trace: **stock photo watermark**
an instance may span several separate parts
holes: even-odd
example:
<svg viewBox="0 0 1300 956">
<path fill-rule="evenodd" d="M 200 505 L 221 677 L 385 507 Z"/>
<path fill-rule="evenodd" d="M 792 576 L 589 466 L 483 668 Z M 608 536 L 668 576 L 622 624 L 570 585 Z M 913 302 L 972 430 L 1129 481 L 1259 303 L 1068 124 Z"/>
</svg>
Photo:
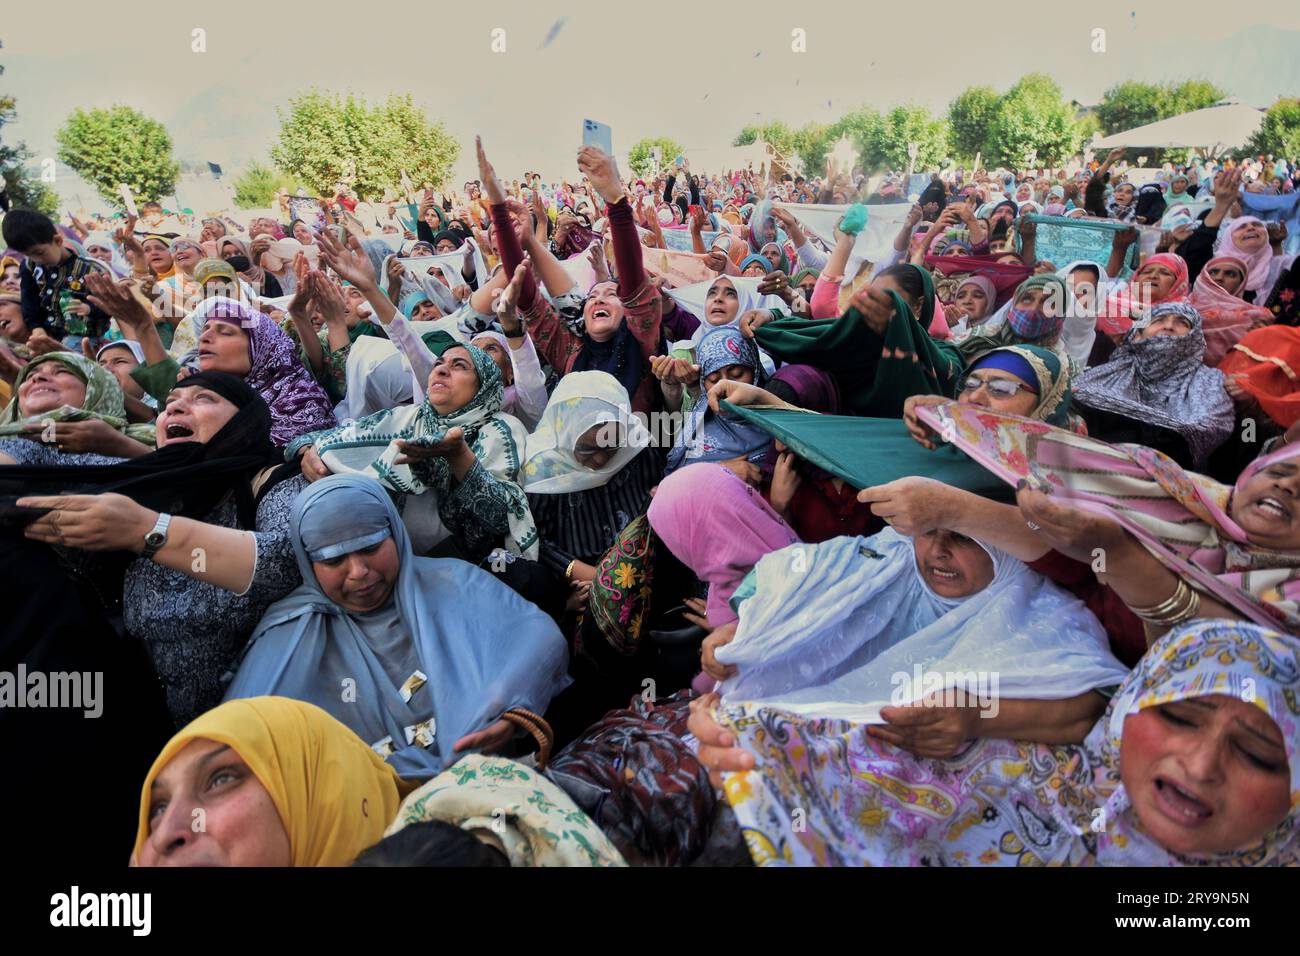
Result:
<svg viewBox="0 0 1300 956">
<path fill-rule="evenodd" d="M 59 709 L 82 710 L 84 718 L 95 719 L 101 716 L 103 711 L 103 672 L 56 672 L 30 671 L 20 662 L 15 671 L 0 671 L 0 709 Z"/>
</svg>

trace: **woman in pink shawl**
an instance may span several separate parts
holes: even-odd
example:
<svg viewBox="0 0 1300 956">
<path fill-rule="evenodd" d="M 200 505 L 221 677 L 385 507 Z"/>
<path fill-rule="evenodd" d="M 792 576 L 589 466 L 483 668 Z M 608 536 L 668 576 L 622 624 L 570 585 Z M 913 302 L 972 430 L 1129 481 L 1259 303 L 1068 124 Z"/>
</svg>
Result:
<svg viewBox="0 0 1300 956">
<path fill-rule="evenodd" d="M 1123 336 L 1132 326 L 1134 317 L 1140 315 L 1156 305 L 1187 301 L 1190 287 L 1187 264 L 1181 256 L 1171 253 L 1160 253 L 1149 257 L 1134 273 L 1129 283 L 1111 294 L 1098 318 L 1098 329 L 1111 336 Z M 1122 263 L 1113 256 L 1106 271 L 1111 275 L 1116 275 L 1122 270 Z"/>
<path fill-rule="evenodd" d="M 1215 256 L 1233 256 L 1241 260 L 1247 268 L 1247 278 L 1240 292 L 1244 295 L 1248 291 L 1259 297 L 1261 293 L 1269 291 L 1270 268 L 1273 255 L 1268 238 L 1267 227 L 1263 221 L 1253 216 L 1241 216 L 1234 220 L 1225 228 L 1221 229 L 1215 245 Z"/>
<path fill-rule="evenodd" d="M 1252 330 L 1271 323 L 1273 319 L 1272 313 L 1266 308 L 1245 302 L 1241 296 L 1246 290 L 1249 266 L 1237 255 L 1219 255 L 1207 262 L 1196 280 L 1189 302 L 1202 315 L 1206 346 L 1204 361 L 1206 365 L 1217 366 L 1236 343 Z"/>
<path fill-rule="evenodd" d="M 672 553 L 709 586 L 706 607 L 709 627 L 714 628 L 738 620 L 728 601 L 740 583 L 762 556 L 800 541 L 793 529 L 776 513 L 758 491 L 722 464 L 696 463 L 682 468 L 661 481 L 647 512 L 651 527 Z M 710 502 L 706 509 L 699 506 L 702 501 Z"/>
</svg>

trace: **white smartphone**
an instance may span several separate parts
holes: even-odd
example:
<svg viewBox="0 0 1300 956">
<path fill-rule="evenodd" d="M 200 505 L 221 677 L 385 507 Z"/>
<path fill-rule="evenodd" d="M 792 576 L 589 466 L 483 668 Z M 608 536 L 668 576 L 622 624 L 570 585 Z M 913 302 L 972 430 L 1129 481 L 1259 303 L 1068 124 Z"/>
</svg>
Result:
<svg viewBox="0 0 1300 956">
<path fill-rule="evenodd" d="M 606 124 L 585 118 L 583 125 L 583 145 L 594 146 L 613 156 L 612 137 L 611 128 Z"/>
</svg>

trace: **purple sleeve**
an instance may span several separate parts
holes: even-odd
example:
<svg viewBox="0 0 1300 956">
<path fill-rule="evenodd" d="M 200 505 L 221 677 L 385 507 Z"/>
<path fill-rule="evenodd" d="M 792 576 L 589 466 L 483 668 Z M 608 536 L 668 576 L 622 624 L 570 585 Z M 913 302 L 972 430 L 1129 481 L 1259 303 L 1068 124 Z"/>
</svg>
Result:
<svg viewBox="0 0 1300 956">
<path fill-rule="evenodd" d="M 683 340 L 691 338 L 700 325 L 700 320 L 692 313 L 684 309 L 674 300 L 669 297 L 671 305 L 670 310 L 664 314 L 661 320 L 662 329 L 670 342 Z"/>
</svg>

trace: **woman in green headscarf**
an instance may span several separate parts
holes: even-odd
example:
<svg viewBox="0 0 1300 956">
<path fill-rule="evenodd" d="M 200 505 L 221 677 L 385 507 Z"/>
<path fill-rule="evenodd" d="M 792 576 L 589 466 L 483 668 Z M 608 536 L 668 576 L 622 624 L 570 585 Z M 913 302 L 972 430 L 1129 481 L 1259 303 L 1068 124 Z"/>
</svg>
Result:
<svg viewBox="0 0 1300 956">
<path fill-rule="evenodd" d="M 1066 281 L 1054 273 L 1031 276 L 1021 283 L 1011 301 L 1000 313 L 984 323 L 991 331 L 969 337 L 960 342 L 959 349 L 968 362 L 974 362 L 994 349 L 1017 344 L 1031 344 L 1052 351 L 1072 366 L 1070 372 L 1077 375 L 1077 370 L 1060 341 L 1062 328 L 1073 304 L 1073 296 Z"/>
<path fill-rule="evenodd" d="M 14 396 L 0 415 L 0 464 L 81 464 L 102 463 L 101 458 L 117 459 L 138 457 L 153 450 L 155 435 L 154 423 L 128 425 L 121 386 L 112 374 L 88 358 L 72 352 L 60 351 L 39 356 L 23 367 L 14 381 Z"/>
<path fill-rule="evenodd" d="M 833 374 L 846 408 L 856 415 L 883 418 L 900 418 L 906 397 L 918 394 L 951 395 L 964 361 L 954 345 L 931 338 L 927 331 L 934 315 L 935 291 L 927 270 L 905 263 L 882 271 L 854 297 L 848 309 L 838 318 L 818 320 L 787 318 L 776 309 L 769 313 L 750 312 L 742 320 L 742 327 L 766 352 L 784 362 L 810 365 Z"/>
</svg>

